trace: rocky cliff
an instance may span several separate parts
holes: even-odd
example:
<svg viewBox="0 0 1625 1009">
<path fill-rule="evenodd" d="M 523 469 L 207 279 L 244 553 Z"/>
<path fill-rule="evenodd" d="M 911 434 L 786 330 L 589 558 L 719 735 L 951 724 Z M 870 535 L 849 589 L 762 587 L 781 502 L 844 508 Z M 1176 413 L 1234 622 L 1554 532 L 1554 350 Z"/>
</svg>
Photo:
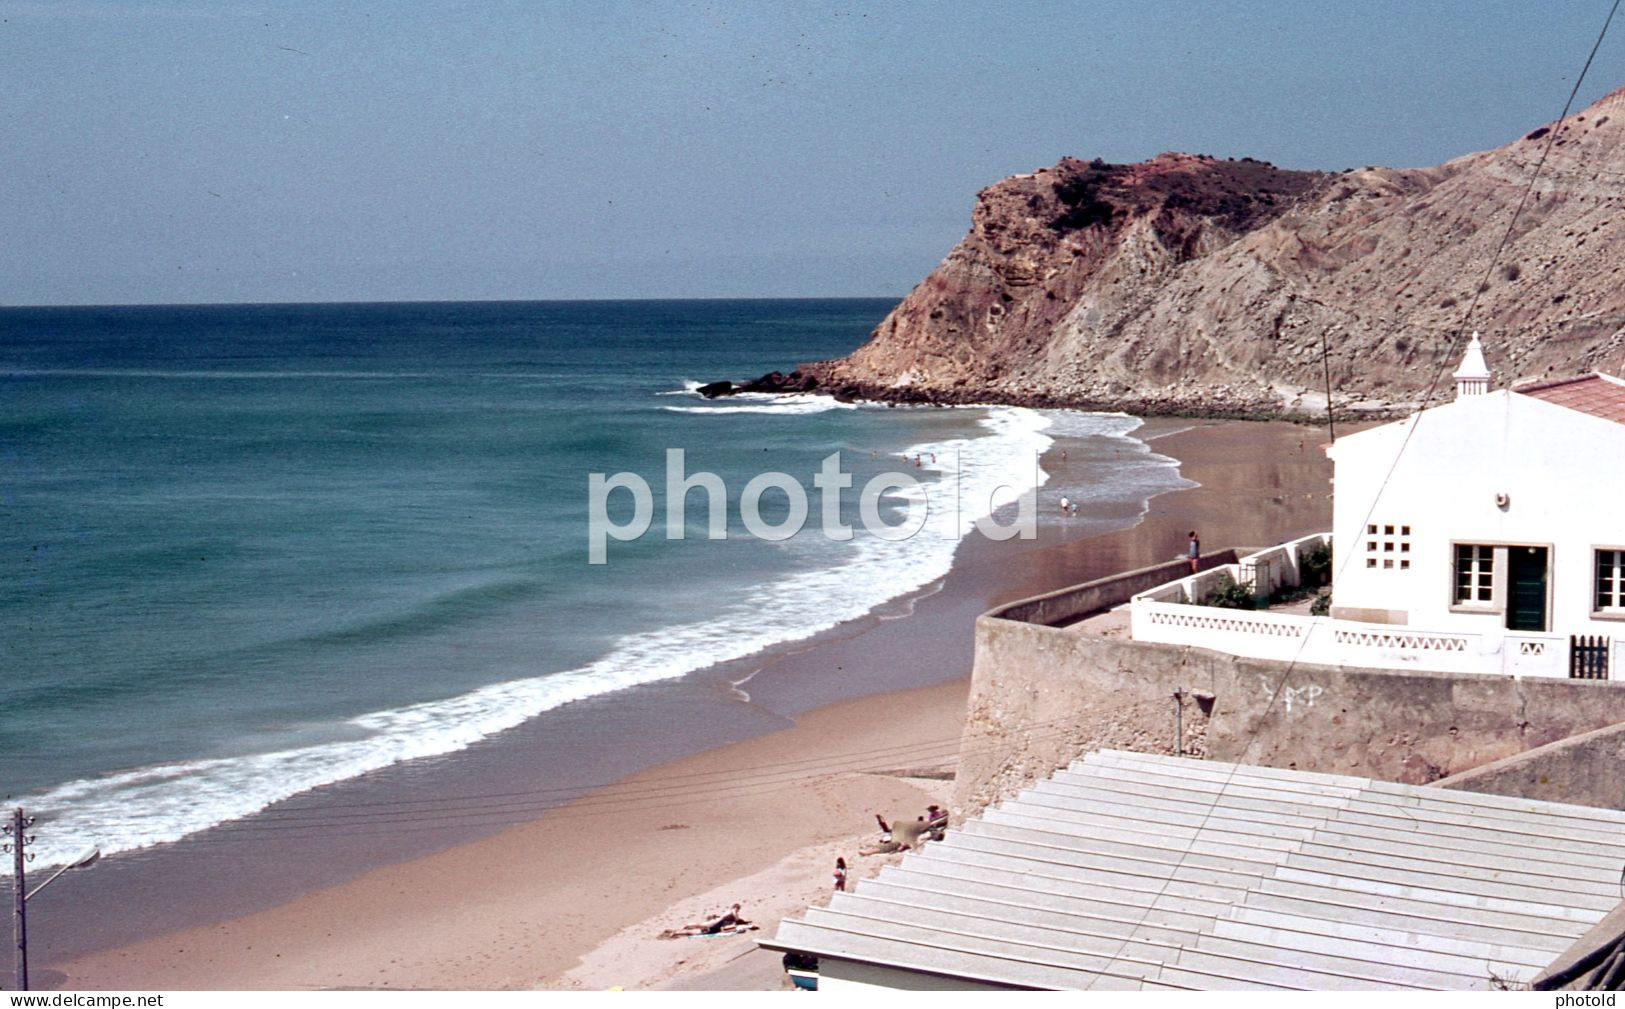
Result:
<svg viewBox="0 0 1625 1009">
<path fill-rule="evenodd" d="M 1476 297 L 1468 326 L 1481 331 L 1498 384 L 1596 370 L 1625 372 L 1625 91 L 1623 87 L 1555 128 L 1542 128 L 1499 148 L 1423 169 L 1368 168 L 1337 173 L 1289 171 L 1261 162 L 1169 153 L 1132 166 L 1073 160 L 1004 180 L 978 193 L 969 233 L 848 358 L 803 366 L 777 384 L 890 400 L 961 402 L 987 400 L 1116 408 L 1139 412 L 1310 412 L 1324 409 L 1323 341 L 1338 410 L 1393 410 L 1416 402 L 1444 363 L 1443 393 L 1449 395 L 1448 341 Z M 1549 140 L 1550 152 L 1510 240 L 1485 276 Z"/>
</svg>

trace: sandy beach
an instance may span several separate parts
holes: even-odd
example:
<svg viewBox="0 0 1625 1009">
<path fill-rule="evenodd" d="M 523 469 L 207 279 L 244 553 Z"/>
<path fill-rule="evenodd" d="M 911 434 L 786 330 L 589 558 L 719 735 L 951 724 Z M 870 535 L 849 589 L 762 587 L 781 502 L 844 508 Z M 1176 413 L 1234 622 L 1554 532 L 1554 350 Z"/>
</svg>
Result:
<svg viewBox="0 0 1625 1009">
<path fill-rule="evenodd" d="M 154 898 L 144 940 L 128 941 L 129 924 L 40 962 L 37 982 L 80 989 L 782 987 L 777 957 L 757 950 L 751 936 L 771 933 L 779 919 L 828 894 L 835 857 L 846 856 L 854 880 L 878 870 L 880 861 L 855 855 L 876 834 L 872 814 L 913 815 L 949 794 L 970 667 L 973 617 L 997 603 L 1178 555 L 1193 527 L 1210 548 L 1261 545 L 1328 526 L 1330 515 L 1329 465 L 1319 449 L 1323 431 L 1283 424 L 1157 420 L 1138 432 L 1201 487 L 1159 496 L 1138 524 L 1103 534 L 1087 522 L 1029 544 L 966 540 L 946 580 L 904 605 L 752 664 L 633 694 L 618 710 L 642 730 L 620 738 L 555 719 L 550 734 L 520 732 L 465 757 L 402 773 L 398 793 L 373 782 L 368 801 L 394 811 L 424 794 L 498 795 L 494 781 L 533 799 L 459 807 L 472 841 L 452 826 L 361 841 L 364 813 L 349 821 L 331 817 L 278 846 L 183 844 L 125 873 L 106 901 Z M 547 780 L 557 797 L 585 791 L 556 809 L 535 798 L 538 751 L 567 745 L 597 776 Z M 736 900 L 762 932 L 716 938 L 659 940 L 658 932 L 719 913 Z M 154 881 L 205 863 L 215 867 L 193 903 L 177 902 Z M 324 857 L 327 869 L 291 866 Z M 380 835 L 402 821 L 379 817 Z M 643 768 L 622 776 L 622 760 Z M 1102 518 L 1122 526 L 1133 514 Z M 585 704 L 581 718 L 606 710 Z"/>
</svg>

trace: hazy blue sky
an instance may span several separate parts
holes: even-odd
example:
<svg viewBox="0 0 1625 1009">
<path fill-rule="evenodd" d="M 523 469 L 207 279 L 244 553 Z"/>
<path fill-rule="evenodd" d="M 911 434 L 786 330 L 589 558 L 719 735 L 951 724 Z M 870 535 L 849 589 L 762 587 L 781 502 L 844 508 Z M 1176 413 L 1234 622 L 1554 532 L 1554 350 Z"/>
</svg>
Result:
<svg viewBox="0 0 1625 1009">
<path fill-rule="evenodd" d="M 902 295 L 964 234 L 977 189 L 1070 155 L 1134 161 L 1167 150 L 1256 157 L 1299 168 L 1429 164 L 1504 142 L 1556 116 L 1612 0 L 1402 0 L 884 4 L 585 3 L 131 2 L 0 2 L 0 219 L 4 224 L 0 303 Z M 1584 103 L 1625 82 L 1625 22 L 1606 41 L 1580 98 Z"/>
</svg>

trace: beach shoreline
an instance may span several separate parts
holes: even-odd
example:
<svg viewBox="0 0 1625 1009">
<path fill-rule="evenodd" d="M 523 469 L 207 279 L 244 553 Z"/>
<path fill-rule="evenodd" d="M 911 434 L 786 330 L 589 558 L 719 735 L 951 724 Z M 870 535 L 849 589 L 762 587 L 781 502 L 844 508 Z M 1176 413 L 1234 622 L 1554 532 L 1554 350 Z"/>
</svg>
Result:
<svg viewBox="0 0 1625 1009">
<path fill-rule="evenodd" d="M 1153 498 L 1145 514 L 1107 517 L 1129 528 L 1068 536 L 1066 529 L 1032 544 L 966 540 L 948 576 L 889 612 L 785 648 L 742 669 L 722 670 L 640 690 L 618 715 L 622 729 L 641 718 L 674 730 L 659 739 L 614 740 L 600 725 L 596 752 L 581 752 L 591 718 L 613 714 L 606 703 L 580 705 L 570 761 L 602 773 L 573 782 L 549 774 L 554 797 L 576 799 L 551 811 L 527 807 L 510 810 L 517 825 L 481 821 L 475 840 L 427 827 L 404 852 L 369 842 L 327 840 L 327 848 L 360 856 L 320 874 L 259 889 L 260 900 L 233 903 L 203 890 L 207 914 L 174 914 L 151 923 L 156 937 L 48 957 L 38 980 L 73 988 L 589 987 L 609 977 L 599 967 L 619 961 L 603 950 L 646 923 L 707 914 L 706 893 L 872 831 L 872 811 L 905 811 L 941 797 L 962 722 L 975 616 L 994 605 L 1179 553 L 1188 526 L 1200 529 L 1209 547 L 1258 545 L 1325 527 L 1330 509 L 1320 431 L 1286 424 L 1154 422 L 1135 432 L 1202 486 Z M 425 777 L 468 781 L 531 783 L 548 742 L 524 731 L 458 759 L 400 772 L 402 796 L 423 788 Z M 775 898 L 741 893 L 746 901 L 785 914 L 828 885 L 820 872 L 811 889 L 789 887 Z M 200 840 L 191 864 L 216 853 L 222 873 L 243 860 Z M 286 834 L 276 859 L 298 858 L 313 831 Z M 159 877 L 177 872 L 171 852 L 147 860 Z M 126 870 L 125 897 L 141 890 L 137 872 Z M 644 970 L 637 984 L 668 983 L 674 979 Z M 367 782 L 371 802 L 394 794 Z M 248 890 L 275 868 L 247 873 Z M 617 760 L 643 767 L 616 775 Z"/>
</svg>

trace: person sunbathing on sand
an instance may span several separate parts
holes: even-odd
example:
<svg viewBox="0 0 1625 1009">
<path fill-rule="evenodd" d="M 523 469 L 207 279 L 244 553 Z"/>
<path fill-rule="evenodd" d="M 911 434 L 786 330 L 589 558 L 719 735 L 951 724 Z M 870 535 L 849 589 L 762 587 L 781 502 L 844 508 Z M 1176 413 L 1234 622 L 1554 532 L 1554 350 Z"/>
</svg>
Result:
<svg viewBox="0 0 1625 1009">
<path fill-rule="evenodd" d="M 928 828 L 925 817 L 919 815 L 913 823 L 895 822 L 887 828 L 886 821 L 877 813 L 876 818 L 888 832 L 879 843 L 859 850 L 859 855 L 873 855 L 908 850 L 914 847 Z"/>
<path fill-rule="evenodd" d="M 668 929 L 661 932 L 659 938 L 666 939 L 704 935 L 717 935 L 725 931 L 738 932 L 747 930 L 746 926 L 755 927 L 740 915 L 741 907 L 740 903 L 735 903 L 729 912 L 710 922 L 694 923 L 687 924 L 676 930 Z"/>
</svg>

